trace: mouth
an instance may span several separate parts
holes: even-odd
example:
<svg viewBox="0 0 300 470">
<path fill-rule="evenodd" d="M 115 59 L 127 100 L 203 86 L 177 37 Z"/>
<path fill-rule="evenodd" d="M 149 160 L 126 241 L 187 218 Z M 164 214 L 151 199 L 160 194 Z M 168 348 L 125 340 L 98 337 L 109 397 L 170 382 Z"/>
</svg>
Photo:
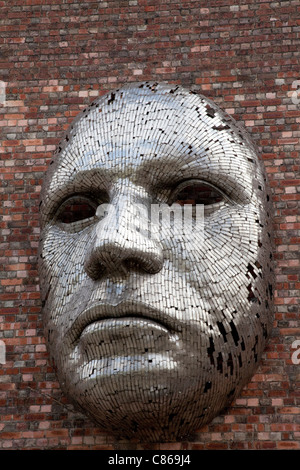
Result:
<svg viewBox="0 0 300 470">
<path fill-rule="evenodd" d="M 131 319 L 134 324 L 138 325 L 140 319 L 140 325 L 144 325 L 146 323 L 167 333 L 172 334 L 181 331 L 181 326 L 176 320 L 173 315 L 167 314 L 158 309 L 143 303 L 137 302 L 123 301 L 116 304 L 96 303 L 86 309 L 77 317 L 67 335 L 70 336 L 71 341 L 73 344 L 79 341 L 85 330 L 93 324 L 109 324 L 109 321 L 115 320 L 121 324 L 123 321 L 127 322 Z"/>
</svg>

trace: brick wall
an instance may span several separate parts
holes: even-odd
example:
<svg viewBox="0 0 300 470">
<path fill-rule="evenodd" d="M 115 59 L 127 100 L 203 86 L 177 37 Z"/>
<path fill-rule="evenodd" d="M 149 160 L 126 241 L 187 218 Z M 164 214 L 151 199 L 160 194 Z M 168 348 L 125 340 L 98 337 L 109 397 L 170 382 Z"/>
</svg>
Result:
<svg viewBox="0 0 300 470">
<path fill-rule="evenodd" d="M 176 83 L 192 88 L 211 98 L 246 127 L 261 150 L 272 189 L 275 208 L 276 262 L 277 281 L 274 330 L 260 367 L 252 380 L 232 407 L 203 429 L 198 430 L 192 442 L 155 447 L 178 449 L 300 449 L 300 364 L 293 364 L 292 353 L 298 359 L 294 342 L 300 339 L 299 300 L 300 185 L 299 150 L 300 96 L 297 92 L 300 82 L 300 6 L 298 1 L 215 0 L 204 2 L 196 0 L 113 0 L 102 1 L 84 0 L 0 0 L 1 35 L 0 84 L 1 169 L 1 214 L 0 281 L 1 289 L 0 338 L 6 349 L 6 362 L 0 368 L 0 449 L 111 449 L 115 446 L 113 439 L 97 429 L 84 417 L 73 409 L 61 392 L 46 351 L 42 328 L 36 259 L 39 232 L 38 201 L 41 182 L 53 151 L 64 130 L 76 114 L 96 97 L 126 82 L 151 79 Z"/>
</svg>

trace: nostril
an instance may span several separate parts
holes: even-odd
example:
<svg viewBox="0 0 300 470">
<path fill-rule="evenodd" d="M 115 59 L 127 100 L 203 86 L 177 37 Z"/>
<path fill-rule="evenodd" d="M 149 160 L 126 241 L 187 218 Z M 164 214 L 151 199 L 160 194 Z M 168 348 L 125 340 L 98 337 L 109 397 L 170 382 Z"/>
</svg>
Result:
<svg viewBox="0 0 300 470">
<path fill-rule="evenodd" d="M 89 277 L 95 281 L 99 280 L 109 275 L 119 274 L 123 276 L 128 274 L 129 270 L 125 263 L 121 262 L 114 262 L 112 261 L 108 264 L 104 264 L 98 260 L 95 260 L 91 263 L 86 264 L 85 270 Z"/>
<path fill-rule="evenodd" d="M 127 271 L 133 270 L 139 272 L 147 272 L 151 274 L 155 274 L 161 270 L 163 261 L 161 256 L 155 255 L 154 254 L 150 257 L 146 257 L 140 256 L 136 259 L 135 257 L 124 259 L 122 263 L 125 267 Z"/>
<path fill-rule="evenodd" d="M 163 252 L 161 247 L 151 242 L 148 246 L 143 248 L 135 247 L 135 248 L 129 244 L 126 248 L 126 243 L 120 244 L 110 242 L 108 243 L 104 243 L 96 244 L 87 256 L 85 264 L 85 270 L 89 277 L 95 280 L 102 278 L 110 273 L 128 274 L 131 271 L 136 271 L 151 274 L 157 273 L 162 269 L 163 263 Z"/>
<path fill-rule="evenodd" d="M 98 261 L 99 262 L 92 262 L 85 263 L 85 270 L 87 274 L 91 279 L 96 280 L 100 278 L 104 275 L 107 270 L 107 269 L 103 264 Z"/>
<path fill-rule="evenodd" d="M 127 258 L 129 259 L 125 259 L 123 262 L 124 265 L 128 271 L 132 270 L 141 271 L 143 270 L 140 265 L 138 261 L 132 258 Z"/>
</svg>

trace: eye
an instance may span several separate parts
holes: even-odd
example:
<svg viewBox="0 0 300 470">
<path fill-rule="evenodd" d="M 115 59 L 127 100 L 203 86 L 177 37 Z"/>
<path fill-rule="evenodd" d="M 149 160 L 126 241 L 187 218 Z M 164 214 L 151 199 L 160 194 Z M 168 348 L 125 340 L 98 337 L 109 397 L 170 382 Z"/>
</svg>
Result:
<svg viewBox="0 0 300 470">
<path fill-rule="evenodd" d="M 64 202 L 59 209 L 56 217 L 56 221 L 62 224 L 70 225 L 75 224 L 81 226 L 80 228 L 84 228 L 87 222 L 95 216 L 97 208 L 97 204 L 93 201 L 86 197 L 82 196 L 73 196 Z"/>
<path fill-rule="evenodd" d="M 209 183 L 198 180 L 190 180 L 179 184 L 171 196 L 171 203 L 176 203 L 182 205 L 189 204 L 194 206 L 199 205 L 204 205 L 206 209 L 212 208 L 217 205 L 219 205 L 229 198 L 221 191 L 214 186 Z"/>
</svg>

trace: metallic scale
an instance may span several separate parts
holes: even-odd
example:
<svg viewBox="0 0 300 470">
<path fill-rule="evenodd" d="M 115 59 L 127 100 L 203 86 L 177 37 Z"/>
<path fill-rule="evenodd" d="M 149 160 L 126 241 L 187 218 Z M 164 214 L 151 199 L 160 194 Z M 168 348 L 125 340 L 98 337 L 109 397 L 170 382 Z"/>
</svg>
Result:
<svg viewBox="0 0 300 470">
<path fill-rule="evenodd" d="M 272 209 L 266 177 L 256 149 L 243 129 L 207 98 L 176 85 L 145 82 L 125 86 L 99 98 L 77 116 L 57 150 L 45 177 L 40 202 L 41 232 L 39 259 L 45 333 L 50 353 L 56 365 L 61 388 L 73 403 L 103 429 L 120 439 L 136 439 L 146 442 L 168 442 L 186 439 L 224 410 L 238 395 L 251 378 L 260 361 L 273 322 Z M 180 226 L 178 218 L 151 223 L 151 207 L 170 207 L 190 208 L 192 223 Z M 202 208 L 203 224 L 196 225 L 196 207 Z"/>
</svg>

